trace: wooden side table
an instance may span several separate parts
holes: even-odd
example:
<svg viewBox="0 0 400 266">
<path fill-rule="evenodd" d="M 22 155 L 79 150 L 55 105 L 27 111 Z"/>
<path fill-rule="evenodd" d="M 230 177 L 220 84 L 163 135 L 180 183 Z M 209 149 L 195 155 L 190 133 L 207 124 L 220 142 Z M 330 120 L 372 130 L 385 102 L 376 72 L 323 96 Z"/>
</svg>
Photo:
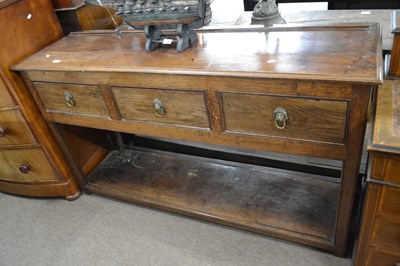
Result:
<svg viewBox="0 0 400 266">
<path fill-rule="evenodd" d="M 376 265 L 389 266 L 400 265 L 400 80 L 385 80 L 383 85 L 378 89 L 377 98 L 377 105 L 373 123 L 373 137 L 368 149 L 370 153 L 370 165 L 368 171 L 366 199 L 363 211 L 361 228 L 355 260 L 355 265 Z"/>
<path fill-rule="evenodd" d="M 371 92 L 382 82 L 380 29 L 376 24 L 305 26 L 255 29 L 221 29 L 199 30 L 199 44 L 178 54 L 173 47 L 161 47 L 150 53 L 144 52 L 145 36 L 138 31 L 122 31 L 123 38 L 118 39 L 113 31 L 73 33 L 17 65 L 42 111 L 58 134 L 58 139 L 86 191 L 211 221 L 328 250 L 341 257 L 345 254 L 350 217 L 357 183 L 368 108 Z M 77 150 L 71 149 L 64 137 L 65 126 L 161 138 L 258 151 L 277 152 L 287 155 L 301 155 L 333 160 L 341 164 L 340 178 L 274 168 L 264 168 L 245 164 L 137 148 L 128 145 L 104 155 L 91 153 L 84 144 Z M 95 169 L 89 172 L 82 168 L 76 157 L 85 152 Z M 92 135 L 80 136 L 90 144 L 93 139 Z M 347 42 L 335 42 L 339 39 Z"/>
</svg>

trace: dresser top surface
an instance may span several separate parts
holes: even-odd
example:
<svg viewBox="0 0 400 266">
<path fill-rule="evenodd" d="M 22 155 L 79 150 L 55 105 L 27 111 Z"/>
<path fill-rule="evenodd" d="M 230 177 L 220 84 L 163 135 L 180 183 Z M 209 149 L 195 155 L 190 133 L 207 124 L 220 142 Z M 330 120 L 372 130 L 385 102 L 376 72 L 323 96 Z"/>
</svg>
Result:
<svg viewBox="0 0 400 266">
<path fill-rule="evenodd" d="M 396 154 L 400 154 L 400 80 L 384 80 L 384 84 L 378 87 L 376 110 L 373 122 L 373 136 L 372 141 L 369 147 L 369 151 L 376 151 L 387 152 Z"/>
<path fill-rule="evenodd" d="M 74 33 L 55 43 L 25 60 L 14 68 L 17 70 L 80 71 L 104 71 L 154 73 L 251 77 L 284 78 L 312 80 L 344 81 L 366 83 L 380 83 L 382 75 L 381 60 L 381 46 L 379 28 L 376 24 L 364 25 L 341 25 L 297 27 L 279 27 L 247 30 L 220 30 L 198 31 L 199 40 L 196 47 L 191 47 L 179 54 L 173 47 L 162 47 L 147 53 L 144 48 L 146 39 L 143 32 L 126 31 L 119 40 L 114 32 L 94 32 Z"/>
</svg>

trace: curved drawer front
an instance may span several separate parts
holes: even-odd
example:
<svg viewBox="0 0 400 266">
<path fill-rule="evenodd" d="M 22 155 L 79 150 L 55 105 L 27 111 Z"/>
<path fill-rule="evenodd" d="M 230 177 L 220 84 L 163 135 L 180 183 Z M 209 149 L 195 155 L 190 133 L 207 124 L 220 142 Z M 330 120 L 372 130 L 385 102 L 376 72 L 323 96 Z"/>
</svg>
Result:
<svg viewBox="0 0 400 266">
<path fill-rule="evenodd" d="M 345 140 L 346 124 L 348 104 L 346 101 L 340 101 L 300 98 L 282 97 L 257 94 L 221 93 L 226 132 L 227 131 L 248 134 L 261 135 L 286 138 L 326 142 L 343 144 Z"/>
<path fill-rule="evenodd" d="M 40 148 L 32 148 L 30 149 L 0 150 L 0 162 L 2 162 L 0 169 L 0 180 L 20 182 L 42 182 L 57 181 L 58 179 L 56 175 L 43 152 Z"/>
<path fill-rule="evenodd" d="M 0 76 L 0 107 L 14 106 L 15 104 L 4 83 L 3 79 Z"/>
<path fill-rule="evenodd" d="M 6 110 L 0 110 L 0 148 L 6 146 L 13 145 L 32 144 L 37 143 L 34 137 L 24 119 L 21 113 L 17 108 Z"/>
<path fill-rule="evenodd" d="M 109 117 L 108 111 L 104 101 L 103 96 L 98 86 L 92 85 L 82 85 L 58 83 L 54 83 L 34 82 L 34 85 L 39 94 L 42 101 L 45 107 L 47 112 L 54 112 L 74 114 L 79 114 L 100 117 Z"/>
<path fill-rule="evenodd" d="M 170 124 L 181 126 L 185 126 L 205 128 L 209 128 L 209 122 L 206 108 L 204 92 L 200 91 L 166 90 L 133 88 L 128 88 L 112 87 L 114 96 L 123 119 L 151 122 Z"/>
</svg>

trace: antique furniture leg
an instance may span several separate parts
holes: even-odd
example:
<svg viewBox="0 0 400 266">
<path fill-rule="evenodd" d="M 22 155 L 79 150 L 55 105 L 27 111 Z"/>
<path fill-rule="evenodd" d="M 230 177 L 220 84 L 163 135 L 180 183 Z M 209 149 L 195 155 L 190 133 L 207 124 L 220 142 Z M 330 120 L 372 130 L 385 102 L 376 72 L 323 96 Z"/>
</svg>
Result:
<svg viewBox="0 0 400 266">
<path fill-rule="evenodd" d="M 81 191 L 79 190 L 77 190 L 75 194 L 67 196 L 64 198 L 68 201 L 73 201 L 77 199 L 81 196 Z"/>
</svg>

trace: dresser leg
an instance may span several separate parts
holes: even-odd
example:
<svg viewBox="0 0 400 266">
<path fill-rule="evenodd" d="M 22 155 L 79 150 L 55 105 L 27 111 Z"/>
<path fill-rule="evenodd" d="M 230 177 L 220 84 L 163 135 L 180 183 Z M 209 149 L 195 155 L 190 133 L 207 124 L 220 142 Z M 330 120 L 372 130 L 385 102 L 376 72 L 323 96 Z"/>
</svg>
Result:
<svg viewBox="0 0 400 266">
<path fill-rule="evenodd" d="M 73 201 L 79 198 L 81 194 L 81 192 L 82 191 L 78 190 L 72 195 L 65 196 L 65 199 L 68 201 Z"/>
</svg>

